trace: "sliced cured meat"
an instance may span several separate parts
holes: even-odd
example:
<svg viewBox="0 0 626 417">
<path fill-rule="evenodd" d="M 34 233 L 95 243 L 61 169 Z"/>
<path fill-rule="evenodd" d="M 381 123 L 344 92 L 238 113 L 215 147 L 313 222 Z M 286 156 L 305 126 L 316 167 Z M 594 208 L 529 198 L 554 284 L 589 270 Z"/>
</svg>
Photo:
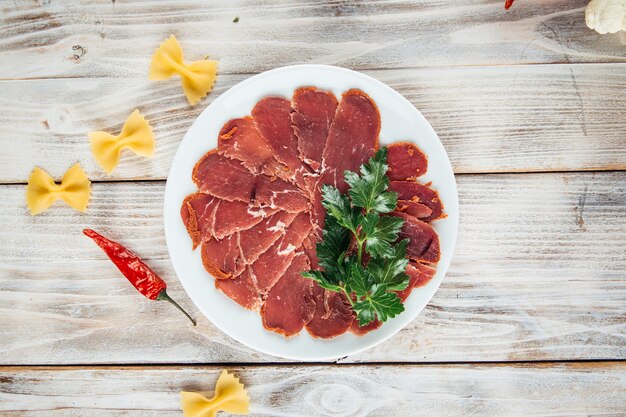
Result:
<svg viewBox="0 0 626 417">
<path fill-rule="evenodd" d="M 333 93 L 325 91 L 318 90 L 312 87 L 304 87 L 296 90 L 293 95 L 291 104 L 293 111 L 291 115 L 295 134 L 297 138 L 299 155 L 301 159 L 317 172 L 321 168 L 322 157 L 331 124 L 333 120 L 338 104 L 337 100 Z"/>
<path fill-rule="evenodd" d="M 370 97 L 360 90 L 352 89 L 344 93 L 330 128 L 323 155 L 324 183 L 333 185 L 345 193 L 348 187 L 343 178 L 344 170 L 357 171 L 361 165 L 373 156 L 378 146 L 378 140 L 381 124 L 379 111 Z"/>
<path fill-rule="evenodd" d="M 428 224 L 417 219 L 405 213 L 397 212 L 387 214 L 404 219 L 404 223 L 399 234 L 400 239 L 408 238 L 409 242 L 407 249 L 407 257 L 416 261 L 422 261 L 430 263 L 434 263 L 438 262 L 440 255 L 439 239 L 437 234 L 433 228 Z"/>
<path fill-rule="evenodd" d="M 205 269 L 217 279 L 227 279 L 235 277 L 242 273 L 245 267 L 251 264 L 277 240 L 282 236 L 285 230 L 297 215 L 280 211 L 248 229 L 230 235 L 220 240 L 212 238 L 202 243 L 202 259 Z"/>
<path fill-rule="evenodd" d="M 308 213 L 299 213 L 288 227 L 283 236 L 278 240 L 251 265 L 248 268 L 256 282 L 261 294 L 266 295 L 273 286 L 284 273 L 289 266 L 291 262 L 298 253 L 297 249 L 301 246 L 311 229 L 310 219 Z"/>
<path fill-rule="evenodd" d="M 310 268 L 315 270 L 319 269 L 319 260 L 317 256 L 317 249 L 316 251 L 317 239 L 313 235 L 309 235 L 303 242 L 303 250 L 309 260 Z"/>
<path fill-rule="evenodd" d="M 262 221 L 265 217 L 275 213 L 276 209 L 255 207 L 243 202 L 235 201 L 231 202 L 208 194 L 200 193 L 195 193 L 186 197 L 181 208 L 181 217 L 192 239 L 194 249 L 202 242 L 214 238 L 221 239 L 235 232 L 247 229 Z"/>
<path fill-rule="evenodd" d="M 255 202 L 259 205 L 278 209 L 293 213 L 308 211 L 309 201 L 303 194 L 298 187 L 293 184 L 280 179 L 276 177 L 259 176 L 257 180 L 255 192 Z"/>
<path fill-rule="evenodd" d="M 261 308 L 261 313 L 263 324 L 266 329 L 280 333 L 286 336 L 296 335 L 311 319 L 315 310 L 315 302 L 313 298 L 313 281 L 302 276 L 300 273 L 309 269 L 309 264 L 306 255 L 300 254 L 295 257 L 287 270 L 269 292 L 266 300 Z"/>
<path fill-rule="evenodd" d="M 430 266 L 415 262 L 410 262 L 406 269 L 406 273 L 408 274 L 410 279 L 409 284 L 405 290 L 396 292 L 400 299 L 404 302 L 408 297 L 413 289 L 426 285 L 432 278 L 435 274 L 436 270 Z M 382 324 L 378 319 L 365 326 L 358 326 L 358 320 L 355 319 L 351 326 L 350 331 L 355 334 L 359 335 L 363 335 L 371 331 L 379 328 Z"/>
<path fill-rule="evenodd" d="M 410 279 L 409 285 L 405 290 L 397 292 L 398 295 L 403 302 L 407 299 L 413 289 L 421 287 L 427 284 L 433 277 L 436 271 L 435 269 L 427 265 L 422 264 L 417 262 L 410 262 L 406 269 L 406 273 L 409 275 Z"/>
<path fill-rule="evenodd" d="M 293 175 L 303 167 L 302 162 L 298 156 L 298 146 L 297 139 L 293 131 L 291 117 L 291 105 L 290 101 L 282 97 L 267 97 L 257 102 L 252 111 L 252 117 L 255 125 L 258 131 L 273 152 L 274 158 L 288 167 Z"/>
<path fill-rule="evenodd" d="M 256 180 L 255 176 L 247 169 L 243 165 L 240 161 L 228 158 L 218 153 L 216 149 L 204 155 L 196 165 L 193 170 L 192 177 L 197 186 L 199 191 L 213 195 L 229 201 L 238 201 L 249 202 L 253 196 Z"/>
<path fill-rule="evenodd" d="M 260 295 L 256 283 L 248 270 L 247 270 L 239 276 L 233 279 L 221 279 L 215 280 L 215 286 L 230 298 L 243 307 L 252 310 L 257 310 L 261 303 Z"/>
<path fill-rule="evenodd" d="M 428 222 L 442 217 L 443 210 L 443 206 L 437 192 L 429 187 L 425 185 L 412 181 L 390 181 L 389 187 L 388 189 L 397 193 L 399 200 L 406 200 L 424 204 L 429 207 L 432 211 L 431 215 L 421 220 Z"/>
<path fill-rule="evenodd" d="M 410 200 L 398 200 L 397 206 L 396 210 L 413 216 L 417 218 L 422 220 L 427 219 L 432 215 L 432 209 L 425 204 Z"/>
<path fill-rule="evenodd" d="M 221 129 L 218 140 L 218 152 L 223 155 L 233 159 L 239 160 L 248 170 L 254 174 L 263 173 L 270 175 L 280 175 L 286 171 L 287 167 L 279 163 L 274 157 L 270 147 L 257 130 L 251 117 L 245 117 L 230 120 Z"/>
<path fill-rule="evenodd" d="M 312 318 L 306 325 L 307 331 L 313 336 L 319 338 L 333 338 L 346 332 L 350 327 L 354 319 L 354 315 L 349 303 L 346 299 L 344 295 L 336 292 L 326 291 L 314 283 L 313 286 L 313 295 L 315 302 L 315 310 Z"/>
<path fill-rule="evenodd" d="M 428 163 L 426 155 L 418 148 L 414 144 L 406 142 L 399 142 L 387 146 L 388 154 L 387 162 L 388 166 L 387 176 L 392 180 L 413 180 L 418 177 L 423 175 L 427 172 Z"/>
<path fill-rule="evenodd" d="M 377 329 L 381 327 L 383 323 L 379 320 L 375 320 L 364 326 L 359 326 L 358 320 L 355 318 L 351 325 L 349 330 L 353 333 L 360 336 L 370 332 Z"/>
</svg>

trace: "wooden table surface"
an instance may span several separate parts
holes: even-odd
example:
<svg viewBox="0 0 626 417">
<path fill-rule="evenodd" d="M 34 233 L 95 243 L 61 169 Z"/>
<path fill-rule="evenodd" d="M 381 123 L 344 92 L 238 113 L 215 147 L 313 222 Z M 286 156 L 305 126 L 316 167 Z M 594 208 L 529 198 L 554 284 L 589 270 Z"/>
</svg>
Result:
<svg viewBox="0 0 626 417">
<path fill-rule="evenodd" d="M 235 371 L 249 388 L 254 416 L 626 416 L 626 36 L 600 35 L 584 26 L 584 0 L 520 0 L 506 13 L 501 0 L 341 1 L 268 1 L 0 0 L 0 416 L 179 416 L 179 390 L 211 390 L 221 368 Z M 356 69 L 385 82 L 409 99 L 430 121 L 446 147 L 457 176 L 462 224 L 454 259 L 443 284 L 422 314 L 392 339 L 368 351 L 327 363 L 295 363 L 260 354 L 229 338 L 201 316 L 182 289 L 171 266 L 164 240 L 162 210 L 165 179 L 178 143 L 196 116 L 214 99 L 241 79 L 271 68 L 298 63 L 325 63 Z M 144 258 L 167 280 L 171 295 L 200 320 L 195 328 L 169 305 L 145 300 L 124 280 L 96 246 L 86 242 L 80 231 L 89 226 L 120 239 Z M 176 35 L 190 60 L 208 55 L 221 63 L 215 90 L 199 106 L 188 106 L 178 80 L 153 83 L 146 78 L 151 53 L 170 33 Z M 30 217 L 25 206 L 25 182 L 36 164 L 58 178 L 78 160 L 94 183 L 89 211 L 82 215 L 61 204 L 38 216 Z M 97 130 L 117 131 L 132 109 L 139 108 L 154 125 L 158 149 L 153 160 L 125 154 L 113 175 L 105 175 L 92 160 L 86 132 Z"/>
</svg>

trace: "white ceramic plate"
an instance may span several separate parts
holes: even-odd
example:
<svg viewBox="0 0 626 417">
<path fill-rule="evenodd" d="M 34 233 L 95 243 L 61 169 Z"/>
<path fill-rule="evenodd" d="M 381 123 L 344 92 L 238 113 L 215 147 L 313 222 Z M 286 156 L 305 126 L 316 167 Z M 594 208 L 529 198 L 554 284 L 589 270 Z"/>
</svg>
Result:
<svg viewBox="0 0 626 417">
<path fill-rule="evenodd" d="M 377 80 L 363 74 L 342 68 L 322 65 L 299 65 L 274 69 L 249 78 L 236 85 L 213 101 L 194 122 L 178 148 L 168 178 L 165 192 L 164 213 L 165 232 L 168 249 L 176 272 L 189 296 L 204 315 L 219 328 L 234 339 L 254 349 L 269 354 L 295 360 L 321 360 L 341 357 L 364 350 L 384 341 L 404 327 L 418 315 L 433 296 L 443 279 L 452 257 L 458 229 L 458 197 L 453 171 L 444 148 L 431 126 L 417 109 L 399 93 Z M 337 97 L 350 88 L 360 88 L 375 101 L 381 113 L 382 124 L 380 142 L 386 144 L 401 140 L 414 142 L 427 154 L 429 162 L 428 173 L 420 181 L 432 181 L 432 187 L 439 192 L 447 217 L 431 223 L 440 236 L 441 256 L 436 275 L 425 287 L 415 289 L 405 303 L 405 312 L 393 319 L 388 320 L 382 327 L 363 336 L 358 336 L 348 333 L 330 340 L 314 339 L 304 329 L 299 335 L 289 338 L 264 330 L 259 313 L 243 309 L 214 287 L 214 280 L 203 268 L 199 249 L 192 251 L 191 241 L 180 217 L 180 207 L 186 195 L 197 191 L 191 177 L 192 169 L 201 156 L 217 146 L 218 134 L 223 124 L 230 119 L 249 115 L 257 101 L 271 94 L 291 98 L 293 91 L 300 86 L 315 86 L 321 89 L 333 91 Z"/>
</svg>

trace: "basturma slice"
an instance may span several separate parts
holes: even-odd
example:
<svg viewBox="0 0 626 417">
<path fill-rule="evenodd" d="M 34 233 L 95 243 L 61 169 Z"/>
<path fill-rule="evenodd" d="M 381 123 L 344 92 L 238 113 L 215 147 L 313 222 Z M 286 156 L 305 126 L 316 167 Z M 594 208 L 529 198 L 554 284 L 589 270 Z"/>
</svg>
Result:
<svg viewBox="0 0 626 417">
<path fill-rule="evenodd" d="M 287 269 L 296 255 L 298 250 L 309 233 L 311 229 L 310 219 L 308 213 L 299 213 L 286 230 L 282 237 L 279 239 L 253 263 L 247 269 L 251 274 L 256 283 L 262 295 L 265 296 Z"/>
<path fill-rule="evenodd" d="M 301 272 L 309 269 L 307 256 L 301 253 L 295 257 L 287 270 L 269 292 L 267 298 L 260 311 L 265 328 L 288 337 L 296 334 L 301 331 L 305 324 L 310 321 L 315 310 L 315 302 L 313 298 L 313 281 L 302 276 Z"/>
<path fill-rule="evenodd" d="M 428 161 L 426 155 L 418 148 L 414 144 L 406 142 L 398 142 L 387 146 L 388 154 L 387 162 L 388 166 L 387 176 L 392 180 L 412 180 L 426 173 L 428 166 Z"/>
<path fill-rule="evenodd" d="M 256 178 L 249 170 L 245 168 L 241 162 L 235 159 L 231 159 L 219 154 L 216 150 L 212 150 L 203 156 L 193 169 L 192 178 L 200 191 L 230 201 L 238 201 L 249 202 L 253 195 L 255 187 Z"/>
<path fill-rule="evenodd" d="M 308 211 L 309 200 L 303 195 L 299 188 L 291 183 L 287 182 L 276 177 L 258 176 L 255 191 L 255 203 L 261 206 L 267 206 L 271 208 L 277 208 L 292 213 L 296 213 Z"/>
<path fill-rule="evenodd" d="M 313 285 L 313 292 L 315 303 L 315 310 L 312 318 L 306 325 L 307 331 L 313 336 L 319 338 L 333 338 L 346 332 L 350 327 L 354 319 L 354 314 L 348 302 L 343 294 L 329 291 L 323 289 L 315 283 Z"/>
<path fill-rule="evenodd" d="M 352 89 L 344 93 L 330 128 L 323 156 L 324 184 L 330 184 L 338 188 L 342 193 L 346 192 L 348 187 L 343 178 L 344 170 L 358 171 L 360 166 L 373 156 L 378 146 L 378 140 L 381 124 L 380 115 L 377 107 L 370 97 L 360 90 Z"/>
<path fill-rule="evenodd" d="M 272 150 L 264 139 L 262 138 L 257 130 L 251 117 L 245 117 L 228 121 L 221 129 L 218 140 L 218 152 L 223 155 L 229 158 L 239 160 L 251 173 L 255 174 L 264 173 L 268 175 L 282 175 L 288 168 L 281 164 L 273 157 Z"/>
<path fill-rule="evenodd" d="M 251 112 L 254 123 L 258 132 L 272 150 L 274 158 L 288 167 L 293 176 L 303 168 L 303 164 L 298 155 L 298 143 L 292 127 L 291 114 L 291 104 L 289 100 L 281 97 L 267 97 L 257 102 Z"/>
<path fill-rule="evenodd" d="M 433 210 L 425 204 L 414 201 L 408 200 L 398 200 L 397 205 L 396 211 L 402 212 L 408 214 L 417 218 L 421 220 L 428 219 L 432 214 Z"/>
<path fill-rule="evenodd" d="M 297 215 L 280 211 L 248 229 L 230 235 L 221 240 L 212 238 L 202 243 L 202 259 L 205 269 L 217 279 L 230 279 L 242 273 L 246 266 L 251 264 L 277 240 L 281 237 L 288 225 L 292 222 Z"/>
<path fill-rule="evenodd" d="M 215 279 L 215 286 L 230 298 L 241 306 L 247 309 L 254 310 L 258 309 L 261 303 L 260 293 L 255 281 L 247 268 L 242 274 L 235 278 L 231 279 Z"/>
<path fill-rule="evenodd" d="M 243 202 L 236 201 L 232 202 L 202 193 L 195 193 L 186 197 L 181 208 L 181 217 L 192 239 L 194 249 L 201 243 L 212 238 L 221 239 L 238 231 L 247 229 L 259 223 L 266 217 L 274 213 L 276 209 L 255 207 Z"/>
<path fill-rule="evenodd" d="M 299 157 L 314 170 L 318 172 L 321 167 L 322 157 L 328 135 L 338 104 L 337 100 L 333 93 L 319 90 L 313 87 L 304 87 L 296 90 L 293 95 L 291 104 L 293 111 L 291 115 L 294 130 L 298 143 Z"/>
<path fill-rule="evenodd" d="M 407 257 L 412 260 L 431 263 L 435 263 L 439 261 L 440 255 L 439 239 L 437 234 L 433 228 L 428 224 L 417 219 L 405 213 L 397 212 L 392 212 L 387 215 L 401 218 L 405 221 L 399 234 L 399 239 L 409 238 L 409 243 L 407 247 Z"/>
<path fill-rule="evenodd" d="M 443 206 L 437 192 L 429 187 L 425 185 L 412 181 L 390 181 L 389 187 L 389 191 L 395 191 L 398 195 L 398 200 L 405 200 L 423 204 L 429 207 L 433 211 L 427 218 L 419 218 L 427 223 L 442 217 L 443 210 Z"/>
<path fill-rule="evenodd" d="M 431 280 L 435 273 L 435 269 L 427 265 L 415 262 L 411 262 L 407 265 L 406 272 L 410 279 L 409 284 L 405 290 L 396 292 L 400 299 L 404 302 L 408 297 L 413 289 L 424 286 Z M 350 331 L 355 334 L 359 335 L 363 335 L 380 327 L 383 324 L 378 319 L 365 326 L 358 326 L 358 320 L 354 320 L 351 326 Z"/>
</svg>

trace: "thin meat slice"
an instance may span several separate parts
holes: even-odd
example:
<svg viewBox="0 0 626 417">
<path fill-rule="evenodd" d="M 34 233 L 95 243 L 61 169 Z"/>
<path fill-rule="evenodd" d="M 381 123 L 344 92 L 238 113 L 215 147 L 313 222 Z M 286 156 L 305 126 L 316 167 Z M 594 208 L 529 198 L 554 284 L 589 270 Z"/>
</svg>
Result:
<svg viewBox="0 0 626 417">
<path fill-rule="evenodd" d="M 251 117 L 245 117 L 230 120 L 221 129 L 218 140 L 218 152 L 223 155 L 229 158 L 239 160 L 251 173 L 255 174 L 264 173 L 270 175 L 282 175 L 288 168 L 281 164 L 274 158 L 270 147 L 257 130 Z"/>
<path fill-rule="evenodd" d="M 387 146 L 388 154 L 387 160 L 388 168 L 387 176 L 392 180 L 412 180 L 426 173 L 428 166 L 428 161 L 426 155 L 418 148 L 414 144 L 406 142 L 398 142 Z"/>
<path fill-rule="evenodd" d="M 294 131 L 297 138 L 299 155 L 301 159 L 317 172 L 321 168 L 322 157 L 328 135 L 338 104 L 337 100 L 333 93 L 319 90 L 313 87 L 304 87 L 296 90 L 293 95 L 291 104 L 293 111 L 291 115 Z"/>
<path fill-rule="evenodd" d="M 217 150 L 212 150 L 203 156 L 193 169 L 192 178 L 196 184 L 199 191 L 230 201 L 236 201 L 249 202 L 253 196 L 256 180 L 255 176 L 237 160 L 228 158 L 218 153 Z"/>
<path fill-rule="evenodd" d="M 276 177 L 258 176 L 255 191 L 255 203 L 261 206 L 266 206 L 282 210 L 293 213 L 308 211 L 309 201 L 296 185 L 293 184 Z"/>
<path fill-rule="evenodd" d="M 310 219 L 308 213 L 299 213 L 288 227 L 283 236 L 279 239 L 252 264 L 247 268 L 253 276 L 261 293 L 265 296 L 283 274 L 289 266 L 291 262 L 297 254 L 297 249 L 301 246 L 311 229 Z"/>
<path fill-rule="evenodd" d="M 302 276 L 300 273 L 309 269 L 309 263 L 305 254 L 301 253 L 295 257 L 287 270 L 269 292 L 260 312 L 262 317 L 263 325 L 266 329 L 276 332 L 288 337 L 299 333 L 306 323 L 310 321 L 315 310 L 315 302 L 313 298 L 313 281 Z"/>
<path fill-rule="evenodd" d="M 439 261 L 440 255 L 439 237 L 435 231 L 430 225 L 415 218 L 405 213 L 397 212 L 392 212 L 387 215 L 398 217 L 403 219 L 404 223 L 399 234 L 399 239 L 409 239 L 409 243 L 407 247 L 407 257 L 413 260 L 431 263 L 435 263 Z"/>
<path fill-rule="evenodd" d="M 278 210 L 267 208 L 261 208 L 237 201 L 227 201 L 211 195 L 202 193 L 195 193 L 186 197 L 181 208 L 181 216 L 192 240 L 194 249 L 202 242 L 212 238 L 221 239 L 238 231 L 247 229 L 257 224 Z"/>
<path fill-rule="evenodd" d="M 398 291 L 396 293 L 403 303 L 407 299 L 413 289 L 426 285 L 432 278 L 435 274 L 436 270 L 430 266 L 415 262 L 411 262 L 407 265 L 406 272 L 410 280 L 406 290 Z M 358 326 L 358 320 L 355 319 L 351 326 L 350 331 L 355 334 L 359 335 L 363 335 L 371 331 L 379 328 L 383 323 L 376 319 L 367 325 L 363 326 Z"/>
<path fill-rule="evenodd" d="M 412 181 L 390 181 L 389 187 L 389 191 L 395 191 L 398 195 L 398 200 L 407 200 L 426 205 L 433 211 L 427 218 L 421 218 L 422 221 L 429 222 L 442 217 L 443 210 L 443 206 L 438 194 L 436 191 L 425 185 Z"/>
<path fill-rule="evenodd" d="M 288 167 L 293 175 L 303 167 L 302 162 L 298 156 L 298 146 L 297 139 L 293 131 L 291 117 L 291 105 L 290 101 L 282 97 L 267 97 L 257 102 L 251 112 L 254 123 L 259 133 L 272 150 L 274 158 Z"/>
<path fill-rule="evenodd" d="M 411 215 L 421 220 L 428 219 L 432 214 L 432 209 L 425 204 L 410 200 L 398 200 L 397 204 L 396 211 L 403 212 L 407 214 Z"/>
<path fill-rule="evenodd" d="M 343 178 L 344 170 L 357 171 L 361 165 L 373 156 L 378 146 L 378 141 L 381 124 L 380 115 L 377 107 L 370 97 L 361 90 L 351 89 L 344 93 L 330 128 L 323 155 L 324 184 L 330 184 L 336 187 L 342 192 L 346 192 L 348 187 Z"/>
<path fill-rule="evenodd" d="M 202 259 L 205 269 L 217 279 L 227 279 L 235 277 L 242 273 L 246 266 L 251 264 L 277 240 L 281 237 L 285 230 L 297 215 L 280 211 L 248 229 L 230 235 L 220 240 L 212 238 L 202 243 Z"/>
<path fill-rule="evenodd" d="M 219 279 L 215 280 L 215 286 L 230 298 L 243 307 L 252 310 L 257 310 L 261 304 L 261 299 L 259 291 L 255 281 L 250 272 L 247 270 L 234 279 Z"/>
<path fill-rule="evenodd" d="M 315 310 L 312 318 L 306 325 L 307 331 L 314 337 L 327 339 L 338 336 L 346 332 L 350 327 L 354 319 L 354 315 L 349 303 L 342 293 L 328 291 L 323 289 L 314 282 L 313 289 L 313 295 L 315 302 Z"/>
<path fill-rule="evenodd" d="M 407 299 L 413 289 L 425 286 L 435 275 L 436 271 L 433 267 L 416 262 L 411 262 L 407 265 L 406 272 L 410 278 L 409 286 L 404 290 L 397 293 L 400 298 L 403 302 Z"/>
</svg>

